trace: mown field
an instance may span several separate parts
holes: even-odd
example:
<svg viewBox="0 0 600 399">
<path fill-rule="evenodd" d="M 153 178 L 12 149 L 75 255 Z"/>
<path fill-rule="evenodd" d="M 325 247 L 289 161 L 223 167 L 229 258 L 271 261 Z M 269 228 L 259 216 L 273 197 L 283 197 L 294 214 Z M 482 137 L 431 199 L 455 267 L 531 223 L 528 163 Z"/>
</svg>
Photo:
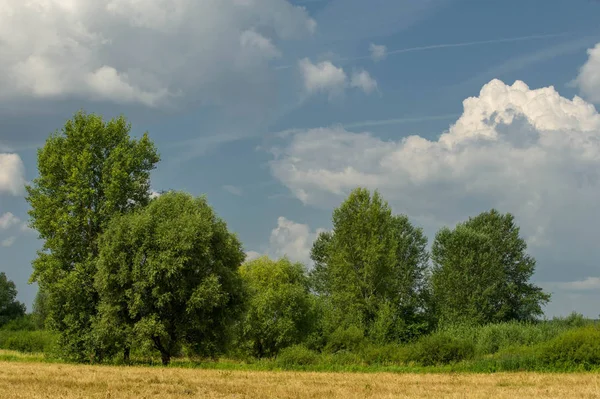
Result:
<svg viewBox="0 0 600 399">
<path fill-rule="evenodd" d="M 0 361 L 0 396 L 5 399 L 62 398 L 66 399 L 85 398 L 191 398 L 378 398 L 441 398 L 600 398 L 600 374 L 594 373 L 551 374 L 525 373 L 467 374 L 327 373 L 276 371 L 239 371 L 169 368 L 97 366 Z"/>
<path fill-rule="evenodd" d="M 99 365 L 77 364 L 60 354 L 57 345 L 57 334 L 42 330 L 0 330 L 0 399 L 25 398 L 172 398 L 187 397 L 210 398 L 400 398 L 404 397 L 566 398 L 600 398 L 600 326 L 597 321 L 572 317 L 528 324 L 504 323 L 474 327 L 462 326 L 438 330 L 415 341 L 403 344 L 377 345 L 362 338 L 344 335 L 336 345 L 319 351 L 300 345 L 288 347 L 275 356 L 266 358 L 237 356 L 234 350 L 216 359 L 178 356 L 167 366 L 162 366 L 158 353 L 134 351 L 127 366 L 117 359 Z"/>
</svg>

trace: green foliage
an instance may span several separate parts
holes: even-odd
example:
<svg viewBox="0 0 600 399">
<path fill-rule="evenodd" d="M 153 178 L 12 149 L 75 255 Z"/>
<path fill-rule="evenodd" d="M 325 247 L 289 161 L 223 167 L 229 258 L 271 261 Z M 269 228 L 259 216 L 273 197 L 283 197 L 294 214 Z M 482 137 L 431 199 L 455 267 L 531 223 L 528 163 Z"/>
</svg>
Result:
<svg viewBox="0 0 600 399">
<path fill-rule="evenodd" d="M 356 351 L 366 343 L 363 329 L 353 325 L 346 327 L 339 327 L 330 334 L 327 338 L 327 344 L 325 348 L 325 351 L 332 353 L 343 351 Z"/>
<path fill-rule="evenodd" d="M 480 326 L 466 325 L 462 325 L 446 326 L 438 332 L 449 335 L 460 339 L 469 341 L 475 343 L 477 355 L 483 355 L 492 354 L 510 347 L 519 346 L 532 346 L 550 340 L 570 328 L 566 325 L 552 321 L 553 322 L 538 322 L 534 323 L 512 321 L 514 322 L 497 323 Z"/>
<path fill-rule="evenodd" d="M 36 329 L 42 329 L 46 328 L 46 324 L 48 317 L 50 309 L 49 308 L 49 300 L 48 294 L 45 290 L 39 289 L 36 295 L 33 305 L 33 309 L 32 316 L 36 325 Z"/>
<path fill-rule="evenodd" d="M 281 349 L 304 341 L 312 331 L 315 320 L 313 299 L 309 291 L 308 281 L 303 264 L 293 263 L 286 258 L 274 261 L 265 256 L 260 258 L 243 264 L 240 269 L 240 273 L 245 283 L 247 290 L 247 309 L 239 327 L 241 344 L 249 349 L 250 353 L 257 357 L 273 356 L 277 354 Z"/>
<path fill-rule="evenodd" d="M 26 310 L 25 305 L 16 300 L 17 292 L 15 284 L 10 280 L 9 280 L 4 272 L 0 272 L 0 328 L 12 320 L 22 317 L 25 313 Z"/>
<path fill-rule="evenodd" d="M 470 359 L 475 355 L 475 347 L 472 342 L 454 337 L 450 335 L 438 333 L 423 337 L 418 342 L 413 345 L 410 359 L 425 366 L 433 366 L 454 363 Z"/>
<path fill-rule="evenodd" d="M 57 342 L 57 335 L 47 331 L 16 331 L 0 330 L 0 349 L 11 350 L 30 353 L 42 353 L 49 354 L 54 353 Z"/>
<path fill-rule="evenodd" d="M 237 270 L 245 256 L 238 238 L 228 231 L 226 225 L 214 212 L 204 197 L 196 198 L 184 193 L 168 192 L 154 200 L 145 208 L 113 219 L 100 240 L 96 287 L 100 296 L 99 314 L 94 323 L 94 335 L 103 349 L 127 348 L 141 341 L 149 343 L 161 353 L 163 364 L 169 363 L 171 357 L 179 353 L 183 343 L 192 353 L 213 354 L 223 350 L 227 342 L 230 325 L 239 315 L 243 298 L 243 283 Z"/>
<path fill-rule="evenodd" d="M 305 366 L 312 365 L 316 364 L 319 360 L 319 354 L 309 349 L 302 345 L 295 345 L 293 346 L 287 347 L 281 350 L 277 356 L 276 359 L 277 364 L 285 368 L 289 368 L 295 366 Z"/>
<path fill-rule="evenodd" d="M 304 345 L 296 345 L 282 349 L 275 358 L 265 358 L 258 360 L 246 357 L 242 360 L 222 359 L 217 362 L 195 358 L 190 362 L 180 358 L 173 364 L 188 367 L 265 370 L 279 369 L 327 371 L 369 371 L 440 372 L 456 371 L 469 372 L 532 371 L 552 372 L 567 371 L 600 370 L 599 356 L 600 328 L 589 320 L 583 320 L 585 325 L 581 327 L 568 326 L 564 318 L 540 323 L 504 323 L 479 327 L 454 326 L 450 329 L 439 331 L 410 344 L 396 344 L 378 345 L 364 341 L 352 351 L 343 349 L 334 353 L 313 351 Z M 0 331 L 0 348 L 31 352 L 44 352 L 46 360 L 55 358 L 54 346 L 57 336 L 44 331 Z M 490 331 L 509 331 L 505 336 L 515 338 L 514 344 L 503 340 L 498 349 L 484 350 Z M 157 364 L 156 356 L 137 347 L 131 352 L 135 364 Z M 522 337 L 529 337 L 524 342 Z"/>
<path fill-rule="evenodd" d="M 5 331 L 34 331 L 39 329 L 38 326 L 37 321 L 34 315 L 30 314 L 26 314 L 14 319 L 4 325 L 0 330 Z"/>
<path fill-rule="evenodd" d="M 545 364 L 561 368 L 578 368 L 589 369 L 600 365 L 600 329 L 596 326 L 589 326 L 568 331 L 550 341 L 541 347 L 540 360 Z"/>
<path fill-rule="evenodd" d="M 469 323 L 482 324 L 514 320 L 526 321 L 542 314 L 541 306 L 549 300 L 550 296 L 529 282 L 535 268 L 535 260 L 526 253 L 526 243 L 519 235 L 519 228 L 515 225 L 513 216 L 509 214 L 502 215 L 495 210 L 491 210 L 460 224 L 453 230 L 444 227 L 437 234 L 432 247 L 433 272 L 432 277 L 433 297 L 436 311 L 441 324 Z"/>
<path fill-rule="evenodd" d="M 326 325 L 331 331 L 339 327 L 357 326 L 363 330 L 364 334 L 381 343 L 410 339 L 428 327 L 426 315 L 428 293 L 426 269 L 427 265 L 426 239 L 421 230 L 412 226 L 406 217 L 392 215 L 390 208 L 377 191 L 372 195 L 368 190 L 359 188 L 353 191 L 349 196 L 333 213 L 333 231 L 320 234 L 313 246 L 311 256 L 315 263 L 315 268 L 311 275 L 312 287 L 328 305 L 329 311 L 324 314 L 329 318 Z"/>
<path fill-rule="evenodd" d="M 360 351 L 360 355 L 363 362 L 368 365 L 393 365 L 406 364 L 412 361 L 412 355 L 413 353 L 411 345 L 392 344 L 382 345 L 376 345 L 370 344 L 362 347 Z"/>
<path fill-rule="evenodd" d="M 91 335 L 91 324 L 97 312 L 98 295 L 93 285 L 96 268 L 95 259 L 98 253 L 97 241 L 109 221 L 116 215 L 129 212 L 148 203 L 150 189 L 149 174 L 159 160 L 155 147 L 145 133 L 139 141 L 129 137 L 130 126 L 123 116 L 106 122 L 100 116 L 79 112 L 63 126 L 62 131 L 53 133 L 38 152 L 38 177 L 27 187 L 31 228 L 37 230 L 44 244 L 33 264 L 32 281 L 36 281 L 48 296 L 46 300 L 48 325 L 61 333 L 60 345 L 65 355 L 81 360 L 100 356 Z"/>
<path fill-rule="evenodd" d="M 586 326 L 591 324 L 593 322 L 590 320 L 585 318 L 583 315 L 576 312 L 572 312 L 569 316 L 563 318 L 561 317 L 552 319 L 552 323 L 562 327 L 566 329 L 566 328 L 581 327 Z"/>
</svg>

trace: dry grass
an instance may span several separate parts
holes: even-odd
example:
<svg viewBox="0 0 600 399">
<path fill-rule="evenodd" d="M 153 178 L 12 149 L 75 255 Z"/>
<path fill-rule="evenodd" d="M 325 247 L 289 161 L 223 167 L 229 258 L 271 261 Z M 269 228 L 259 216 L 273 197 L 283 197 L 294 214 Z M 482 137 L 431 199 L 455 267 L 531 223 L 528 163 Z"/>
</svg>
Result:
<svg viewBox="0 0 600 399">
<path fill-rule="evenodd" d="M 476 398 L 600 398 L 600 374 L 545 374 L 525 373 L 503 374 L 396 374 L 384 373 L 376 374 L 336 373 L 227 371 L 191 369 L 91 366 L 39 363 L 0 362 L 0 395 L 3 399 L 40 398 L 158 398 L 165 399 L 190 397 L 205 398 L 402 398 L 444 397 L 457 398 L 469 397 Z"/>
</svg>

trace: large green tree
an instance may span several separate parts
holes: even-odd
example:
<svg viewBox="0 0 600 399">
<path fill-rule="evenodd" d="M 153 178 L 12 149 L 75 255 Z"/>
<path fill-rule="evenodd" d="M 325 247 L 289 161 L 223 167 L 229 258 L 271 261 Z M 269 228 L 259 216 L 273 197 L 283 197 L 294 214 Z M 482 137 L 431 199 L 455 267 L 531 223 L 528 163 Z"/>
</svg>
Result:
<svg viewBox="0 0 600 399">
<path fill-rule="evenodd" d="M 12 320 L 16 319 L 25 315 L 26 310 L 25 305 L 16 300 L 17 292 L 16 287 L 13 281 L 9 280 L 4 272 L 0 272 L 0 328 Z"/>
<path fill-rule="evenodd" d="M 519 234 L 519 229 L 511 214 L 502 214 L 493 209 L 457 225 L 453 230 L 444 227 L 437 233 L 432 249 L 433 270 L 432 277 L 432 284 L 435 307 L 440 324 L 463 323 L 461 322 L 480 324 L 513 320 L 530 320 L 542 314 L 542 305 L 549 301 L 550 296 L 529 281 L 535 270 L 535 259 L 526 253 L 527 244 Z"/>
<path fill-rule="evenodd" d="M 99 315 L 94 324 L 94 332 L 108 355 L 137 343 L 147 343 L 160 353 L 163 364 L 168 364 L 172 356 L 178 354 L 183 346 L 195 354 L 212 355 L 224 349 L 232 326 L 240 314 L 243 302 L 243 285 L 238 269 L 245 257 L 241 244 L 235 235 L 228 231 L 225 222 L 216 215 L 204 197 L 195 198 L 185 193 L 169 192 L 152 201 L 147 207 L 112 220 L 100 241 L 96 286 L 100 296 Z"/>
<path fill-rule="evenodd" d="M 159 159 L 156 149 L 146 133 L 139 139 L 132 139 L 129 134 L 131 127 L 123 116 L 105 122 L 101 116 L 80 111 L 67 121 L 61 131 L 55 131 L 38 151 L 38 177 L 27 187 L 30 210 L 30 226 L 39 232 L 39 237 L 45 241 L 34 262 L 31 280 L 39 283 L 40 289 L 47 293 L 48 325 L 61 333 L 60 342 L 65 354 L 81 360 L 92 358 L 97 355 L 93 338 L 90 334 L 91 323 L 97 310 L 98 296 L 93 284 L 96 267 L 95 259 L 98 253 L 98 238 L 113 217 L 147 204 L 150 198 L 150 173 Z"/>
<path fill-rule="evenodd" d="M 329 305 L 330 328 L 354 325 L 363 329 L 364 333 L 374 340 L 384 342 L 409 339 L 423 331 L 428 325 L 426 314 L 428 293 L 427 286 L 427 269 L 428 255 L 426 249 L 427 240 L 420 229 L 414 227 L 405 215 L 393 215 L 389 206 L 376 191 L 372 194 L 366 189 L 356 188 L 333 213 L 333 231 L 320 234 L 313 246 L 311 257 L 316 264 L 312 274 L 313 288 Z"/>
<path fill-rule="evenodd" d="M 240 343 L 250 351 L 252 355 L 259 357 L 276 355 L 282 348 L 302 342 L 312 332 L 314 321 L 314 302 L 309 290 L 308 278 L 304 266 L 299 263 L 292 263 L 286 258 L 275 261 L 265 256 L 243 264 L 239 271 L 247 286 L 247 308 L 239 327 L 240 331 Z"/>
</svg>

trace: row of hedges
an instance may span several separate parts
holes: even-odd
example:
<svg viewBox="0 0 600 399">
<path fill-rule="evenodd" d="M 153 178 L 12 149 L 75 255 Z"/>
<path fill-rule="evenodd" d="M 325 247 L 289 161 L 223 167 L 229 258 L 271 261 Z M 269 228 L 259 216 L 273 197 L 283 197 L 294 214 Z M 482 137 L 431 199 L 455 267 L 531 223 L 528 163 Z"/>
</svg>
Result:
<svg viewBox="0 0 600 399">
<path fill-rule="evenodd" d="M 363 346 L 355 352 L 341 350 L 335 353 L 319 353 L 300 345 L 283 349 L 275 360 L 278 366 L 285 368 L 292 368 L 312 366 L 370 366 L 374 365 L 385 366 L 395 365 L 410 366 L 437 366 L 455 364 L 457 370 L 473 371 L 556 370 L 590 370 L 600 368 L 600 328 L 596 326 L 585 326 L 565 331 L 545 341 L 536 342 L 532 341 L 510 345 L 502 343 L 503 348 L 490 355 L 481 349 L 476 342 L 453 336 L 446 332 L 440 332 L 427 336 L 412 344 L 407 345 Z"/>
<path fill-rule="evenodd" d="M 579 326 L 542 323 L 535 325 L 520 325 L 514 322 L 469 329 L 439 331 L 408 344 L 373 345 L 357 337 L 348 340 L 349 345 L 334 345 L 322 352 L 314 351 L 301 344 L 283 349 L 273 361 L 263 359 L 270 364 L 286 369 L 319 367 L 324 368 L 332 367 L 343 368 L 381 366 L 421 367 L 450 365 L 456 370 L 489 372 L 523 370 L 552 371 L 587 370 L 600 369 L 600 326 L 588 323 L 575 324 Z M 57 335 L 47 331 L 22 331 L 0 330 L 0 349 L 14 350 L 23 352 L 55 354 Z M 131 354 L 137 357 L 141 354 Z"/>
</svg>

